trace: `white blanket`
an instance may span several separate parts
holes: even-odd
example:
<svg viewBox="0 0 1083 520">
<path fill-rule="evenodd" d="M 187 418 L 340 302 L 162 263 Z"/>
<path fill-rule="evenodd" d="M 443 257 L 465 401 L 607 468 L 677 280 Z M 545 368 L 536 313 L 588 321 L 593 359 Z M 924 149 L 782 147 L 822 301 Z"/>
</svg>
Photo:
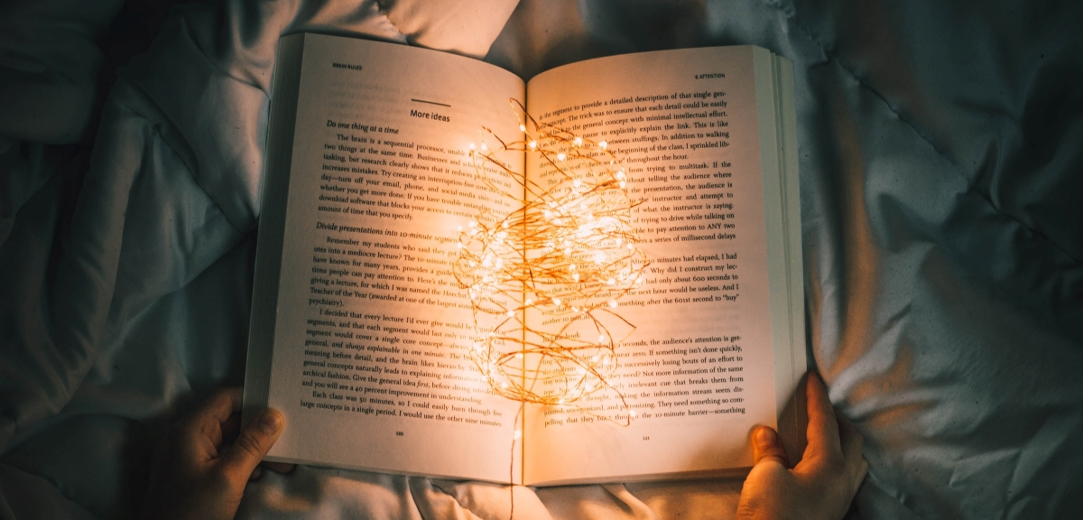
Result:
<svg viewBox="0 0 1083 520">
<path fill-rule="evenodd" d="M 228 0 L 178 5 L 149 49 L 120 71 L 103 107 L 94 108 L 94 89 L 103 59 L 94 43 L 121 10 L 120 2 L 18 0 L 0 7 L 0 443 L 0 518 L 126 517 L 139 509 L 150 447 L 168 422 L 219 385 L 241 385 L 269 90 L 277 39 L 282 34 L 311 30 L 395 41 L 479 57 L 528 77 L 543 69 L 591 57 L 654 49 L 751 43 L 795 61 L 810 364 L 824 374 L 833 403 L 864 432 L 870 471 L 851 513 L 864 518 L 1064 518 L 1083 513 L 1083 187 L 1083 6 L 1019 3 L 993 8 L 982 2 L 925 3 L 897 0 L 816 5 L 799 0 L 698 2 L 493 0 L 342 2 Z M 305 467 L 286 477 L 269 473 L 248 487 L 241 518 L 507 518 L 511 493 L 507 487 Z M 723 518 L 733 516 L 740 480 L 515 489 L 515 518 Z M 72 147 L 98 119 L 88 171 L 74 171 L 80 148 Z"/>
</svg>

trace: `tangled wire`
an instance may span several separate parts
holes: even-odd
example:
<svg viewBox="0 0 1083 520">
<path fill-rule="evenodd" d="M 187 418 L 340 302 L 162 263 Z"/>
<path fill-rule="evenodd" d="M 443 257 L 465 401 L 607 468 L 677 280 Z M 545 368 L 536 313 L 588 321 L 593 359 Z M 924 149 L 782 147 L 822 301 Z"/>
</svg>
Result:
<svg viewBox="0 0 1083 520">
<path fill-rule="evenodd" d="M 601 390 L 611 391 L 621 402 L 620 422 L 628 422 L 635 416 L 611 381 L 618 366 L 616 348 L 635 328 L 616 313 L 619 300 L 642 283 L 648 261 L 638 246 L 638 237 L 629 220 L 634 203 L 627 195 L 625 171 L 605 141 L 595 142 L 536 121 L 527 113 L 519 126 L 525 139 L 506 143 L 486 128 L 484 133 L 500 145 L 492 150 L 483 138 L 480 146 L 470 145 L 476 179 L 494 193 L 511 198 L 522 207 L 502 216 L 484 210 L 459 233 L 460 254 L 453 266 L 454 277 L 471 298 L 477 338 L 469 355 L 494 391 L 508 399 L 584 410 L 574 403 Z M 534 180 L 514 171 L 497 158 L 505 152 L 522 153 L 543 167 Z M 510 193 L 492 180 L 501 177 L 513 179 L 522 192 Z"/>
</svg>

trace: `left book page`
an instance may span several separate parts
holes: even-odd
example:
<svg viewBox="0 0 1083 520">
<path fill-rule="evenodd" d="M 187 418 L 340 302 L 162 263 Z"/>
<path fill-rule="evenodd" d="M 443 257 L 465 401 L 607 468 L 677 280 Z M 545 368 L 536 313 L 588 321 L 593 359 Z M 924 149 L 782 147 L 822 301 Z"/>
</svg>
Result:
<svg viewBox="0 0 1083 520">
<path fill-rule="evenodd" d="M 516 205 L 476 183 L 468 151 L 485 126 L 504 136 L 520 132 L 509 98 L 524 99 L 524 82 L 505 70 L 467 58 L 402 45 L 309 34 L 282 38 L 275 75 L 261 211 L 245 394 L 245 419 L 266 405 L 284 412 L 287 426 L 268 459 L 432 476 L 508 482 L 519 480 L 521 449 L 514 443 L 518 404 L 493 394 L 465 354 L 473 340 L 473 317 L 469 300 L 457 285 L 450 268 L 457 255 L 458 231 L 485 209 L 500 215 Z M 516 184 L 508 177 L 494 181 L 512 192 Z M 522 164 L 511 157 L 513 171 L 522 171 Z"/>
</svg>

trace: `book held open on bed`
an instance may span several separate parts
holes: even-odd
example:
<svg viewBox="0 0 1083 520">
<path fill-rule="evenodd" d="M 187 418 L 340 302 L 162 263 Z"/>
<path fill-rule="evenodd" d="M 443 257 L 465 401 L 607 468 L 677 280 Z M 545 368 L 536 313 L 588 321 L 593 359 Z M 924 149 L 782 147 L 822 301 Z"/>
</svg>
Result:
<svg viewBox="0 0 1083 520">
<path fill-rule="evenodd" d="M 796 389 L 806 367 L 793 89 L 790 62 L 753 46 L 660 51 L 595 59 L 548 70 L 526 83 L 510 72 L 476 60 L 403 45 L 301 33 L 281 40 L 272 94 L 245 388 L 245 415 L 269 405 L 285 413 L 286 427 L 268 459 L 399 473 L 533 485 L 686 478 L 732 473 L 752 465 L 748 434 L 757 423 L 777 427 L 790 453 L 803 448 L 804 408 Z M 469 147 L 489 135 L 509 142 L 525 139 L 527 114 L 508 99 L 521 100 L 539 127 L 563 129 L 622 158 L 621 185 L 632 202 L 628 217 L 646 260 L 637 286 L 612 306 L 634 330 L 619 339 L 607 389 L 568 406 L 516 402 L 497 393 L 470 354 L 480 335 L 470 297 L 455 274 L 462 231 L 483 215 L 508 215 L 527 202 L 500 195 L 531 185 L 559 184 L 542 157 L 525 153 L 500 155 L 502 170 L 483 182 Z M 568 323 L 558 312 L 525 312 L 516 318 L 543 335 Z"/>
</svg>

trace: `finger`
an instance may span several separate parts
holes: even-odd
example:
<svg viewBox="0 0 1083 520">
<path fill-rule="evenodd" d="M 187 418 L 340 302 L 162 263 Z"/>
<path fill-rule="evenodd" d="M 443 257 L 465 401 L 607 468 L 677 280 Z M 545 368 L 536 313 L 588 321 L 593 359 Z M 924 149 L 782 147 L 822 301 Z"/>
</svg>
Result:
<svg viewBox="0 0 1083 520">
<path fill-rule="evenodd" d="M 234 413 L 226 421 L 221 424 L 222 438 L 222 443 L 230 444 L 234 441 L 240 430 L 241 420 L 240 414 Z"/>
<path fill-rule="evenodd" d="M 223 443 L 222 423 L 229 419 L 235 409 L 239 409 L 241 400 L 240 389 L 221 389 L 216 392 L 181 422 L 181 426 L 179 430 L 182 449 L 186 452 L 188 457 L 194 460 L 208 460 L 216 455 L 219 448 Z"/>
<path fill-rule="evenodd" d="M 272 462 L 266 461 L 261 464 L 269 470 L 279 474 L 287 475 L 292 473 L 296 468 L 296 464 L 277 462 Z"/>
<path fill-rule="evenodd" d="M 223 470 L 231 480 L 242 482 L 248 479 L 252 472 L 270 449 L 281 433 L 284 422 L 282 414 L 275 410 L 269 408 L 243 428 L 233 445 L 222 454 L 220 461 Z"/>
<path fill-rule="evenodd" d="M 840 454 L 841 450 L 838 427 L 833 408 L 822 380 L 814 373 L 810 373 L 807 378 L 806 389 L 808 421 L 807 434 L 808 444 L 804 453 L 803 460 L 814 460 L 829 456 Z"/>
<path fill-rule="evenodd" d="M 861 458 L 864 440 L 862 435 L 858 429 L 844 416 L 839 413 L 837 420 L 839 432 L 840 446 L 845 460 L 847 460 L 848 466 L 853 461 L 856 468 L 856 461 Z"/>
<path fill-rule="evenodd" d="M 221 428 L 221 424 L 227 421 L 232 414 L 240 409 L 242 400 L 241 388 L 225 388 L 216 392 L 198 408 L 193 412 L 187 421 L 190 428 L 200 432 L 206 432 L 212 427 L 217 433 Z"/>
<path fill-rule="evenodd" d="M 865 477 L 868 466 L 867 461 L 862 457 L 863 437 L 859 430 L 844 416 L 840 414 L 838 420 L 841 447 L 847 471 L 851 478 L 854 493 Z"/>
<path fill-rule="evenodd" d="M 753 433 L 752 440 L 754 464 L 758 465 L 762 462 L 769 461 L 773 461 L 777 462 L 783 466 L 788 467 L 788 458 L 784 448 L 781 443 L 777 434 L 772 428 L 764 426 L 759 426 Z"/>
<path fill-rule="evenodd" d="M 863 456 L 860 460 L 860 464 L 857 472 L 854 478 L 852 491 L 853 495 L 856 495 L 867 475 L 869 466 L 867 461 Z"/>
</svg>

